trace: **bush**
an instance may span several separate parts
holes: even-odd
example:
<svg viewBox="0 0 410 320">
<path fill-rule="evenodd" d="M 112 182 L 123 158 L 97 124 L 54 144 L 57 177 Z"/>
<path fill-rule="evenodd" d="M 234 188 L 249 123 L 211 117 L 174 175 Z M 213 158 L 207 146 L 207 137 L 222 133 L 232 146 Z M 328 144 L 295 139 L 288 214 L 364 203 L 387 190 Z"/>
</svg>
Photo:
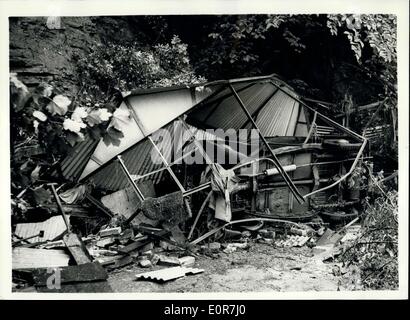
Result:
<svg viewBox="0 0 410 320">
<path fill-rule="evenodd" d="M 346 266 L 352 266 L 359 270 L 361 282 L 361 286 L 365 289 L 377 289 L 381 290 L 394 289 L 398 289 L 398 192 L 395 190 L 384 192 L 382 185 L 378 184 L 379 194 L 372 202 L 368 198 L 361 230 L 360 236 L 352 243 L 347 244 L 340 259 Z M 376 183 L 378 181 L 372 180 Z"/>
<path fill-rule="evenodd" d="M 99 44 L 94 47 L 88 56 L 79 60 L 79 66 L 80 78 L 85 80 L 85 85 L 94 85 L 109 95 L 114 90 L 127 91 L 138 88 L 148 88 L 175 85 L 197 83 L 207 81 L 202 77 L 196 76 L 190 64 L 187 49 L 187 45 L 182 43 L 178 37 L 175 35 L 169 43 L 155 45 L 151 50 L 147 49 L 143 49 L 135 43 L 130 45 L 112 44 L 105 45 Z"/>
</svg>

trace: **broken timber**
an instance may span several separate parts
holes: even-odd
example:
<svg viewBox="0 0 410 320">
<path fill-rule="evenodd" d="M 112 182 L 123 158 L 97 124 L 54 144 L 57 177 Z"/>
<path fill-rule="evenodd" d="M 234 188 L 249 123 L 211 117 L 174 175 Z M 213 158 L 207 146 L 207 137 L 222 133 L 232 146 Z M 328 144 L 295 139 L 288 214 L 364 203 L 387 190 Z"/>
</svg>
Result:
<svg viewBox="0 0 410 320">
<path fill-rule="evenodd" d="M 25 248 L 21 247 L 17 247 L 12 250 L 12 266 L 13 270 L 18 269 L 44 268 L 55 267 L 60 267 L 67 266 L 70 259 L 70 256 L 66 254 L 64 250 L 44 249 Z"/>
<path fill-rule="evenodd" d="M 68 234 L 64 235 L 63 240 L 74 259 L 77 264 L 82 264 L 87 263 L 92 261 L 92 258 L 88 252 L 87 248 L 86 248 L 81 239 L 78 235 L 71 232 L 70 227 L 69 221 L 65 213 L 63 208 L 59 197 L 55 188 L 55 183 L 51 183 L 47 185 L 49 185 L 52 191 L 59 209 L 59 210 L 63 217 L 67 228 Z"/>
</svg>

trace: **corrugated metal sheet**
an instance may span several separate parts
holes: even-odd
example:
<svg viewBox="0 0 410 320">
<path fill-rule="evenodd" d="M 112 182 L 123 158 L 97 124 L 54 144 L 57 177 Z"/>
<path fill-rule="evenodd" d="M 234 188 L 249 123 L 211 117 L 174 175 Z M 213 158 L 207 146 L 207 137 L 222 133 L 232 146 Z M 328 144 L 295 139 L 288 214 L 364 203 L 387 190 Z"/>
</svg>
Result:
<svg viewBox="0 0 410 320">
<path fill-rule="evenodd" d="M 121 156 L 127 168 L 132 175 L 140 176 L 165 167 L 160 161 L 157 153 L 150 142 L 146 139 L 144 139 L 121 154 Z M 124 174 L 118 161 L 114 160 L 90 176 L 87 180 L 101 188 L 112 191 L 124 188 L 128 185 L 128 181 Z M 165 143 L 157 144 L 165 157 L 170 164 L 174 160 L 173 153 L 176 139 L 175 134 L 179 136 L 178 132 L 184 133 L 185 131 L 180 121 L 176 120 L 163 128 L 169 132 L 171 141 Z M 211 133 L 190 126 L 197 140 L 221 140 Z M 161 171 L 148 177 L 140 179 L 139 182 L 150 180 L 157 184 L 162 178 L 164 171 Z M 190 136 L 186 134 L 181 134 L 182 141 L 178 144 L 182 146 L 189 140 Z M 157 140 L 155 133 L 152 140 Z M 152 154 L 156 157 L 153 162 Z M 177 155 L 179 150 L 175 150 Z"/>
<path fill-rule="evenodd" d="M 81 174 L 94 151 L 99 141 L 87 136 L 84 141 L 80 142 L 74 147 L 70 153 L 61 163 L 61 168 L 63 176 L 67 179 L 74 181 L 78 180 Z"/>
<path fill-rule="evenodd" d="M 296 125 L 297 119 L 296 119 L 299 112 L 299 104 L 294 100 L 279 90 L 269 101 L 259 114 L 255 121 L 261 132 L 265 137 L 282 136 L 293 136 Z"/>
<path fill-rule="evenodd" d="M 196 86 L 186 87 L 156 89 L 139 91 L 129 95 L 125 98 L 143 126 L 143 133 L 133 119 L 123 129 L 124 136 L 119 146 L 106 146 L 102 140 L 97 142 L 89 138 L 75 147 L 73 151 L 62 163 L 63 174 L 66 178 L 74 180 L 83 179 L 107 163 L 117 155 L 123 153 L 124 159 L 127 165 L 134 166 L 135 174 L 140 173 L 138 168 L 155 169 L 148 162 L 147 154 L 149 146 L 145 143 L 135 148 L 131 148 L 147 135 L 151 134 L 180 115 L 190 110 L 199 102 L 200 106 L 194 114 L 200 121 L 206 119 L 205 124 L 210 127 L 226 129 L 231 128 L 238 129 L 247 123 L 247 118 L 232 96 L 228 87 L 219 92 L 218 91 L 230 83 L 237 91 L 251 113 L 256 113 L 259 107 L 263 105 L 263 109 L 268 108 L 271 112 L 275 112 L 276 118 L 272 120 L 272 115 L 266 111 L 261 110 L 266 116 L 257 115 L 257 122 L 261 127 L 261 131 L 266 135 L 292 135 L 294 131 L 293 122 L 297 117 L 299 106 L 293 99 L 276 88 L 270 81 L 282 85 L 282 89 L 294 96 L 293 91 L 271 76 L 237 79 L 226 81 L 218 81 L 205 85 L 206 89 L 198 92 Z M 123 185 L 114 179 L 108 183 L 108 178 L 104 177 L 99 173 L 94 178 L 100 182 L 104 180 L 111 187 Z M 117 166 L 109 164 L 111 172 L 119 173 Z M 127 108 L 124 101 L 120 108 Z M 275 92 L 276 92 L 269 101 L 265 101 Z"/>
<path fill-rule="evenodd" d="M 242 90 L 238 94 L 251 115 L 253 115 L 256 123 L 264 136 L 290 136 L 294 135 L 295 130 L 300 107 L 298 102 L 287 94 L 278 89 L 269 82 L 264 82 L 255 84 Z M 231 128 L 236 129 L 245 128 L 250 129 L 252 126 L 244 112 L 232 94 L 221 101 L 216 101 L 190 113 L 187 122 L 198 123 L 206 127 L 219 128 L 226 130 Z"/>
<path fill-rule="evenodd" d="M 182 277 L 186 275 L 190 275 L 190 274 L 194 275 L 205 271 L 202 269 L 194 268 L 190 268 L 178 266 L 174 267 L 153 271 L 144 273 L 136 275 L 136 279 L 144 279 L 157 281 L 164 282 Z"/>
<path fill-rule="evenodd" d="M 102 140 L 100 140 L 91 158 L 86 165 L 79 179 L 82 180 L 103 165 L 146 137 L 169 123 L 192 108 L 196 104 L 212 94 L 220 85 L 213 86 L 208 86 L 203 90 L 197 92 L 193 89 L 186 87 L 175 90 L 158 90 L 153 92 L 147 91 L 143 94 L 127 96 L 119 108 L 131 113 L 131 120 L 126 122 L 119 122 L 123 135 L 118 146 L 111 145 L 107 146 Z"/>
<path fill-rule="evenodd" d="M 121 154 L 123 160 L 131 175 L 142 175 L 160 168 L 164 166 L 158 165 L 151 161 L 151 154 L 152 146 L 146 138 Z M 128 181 L 121 168 L 121 166 L 118 161 L 114 160 L 107 165 L 90 176 L 87 180 L 101 188 L 109 190 L 118 190 L 124 188 L 128 185 Z M 160 172 L 150 177 L 155 183 L 160 178 Z"/>
<path fill-rule="evenodd" d="M 207 127 L 227 129 L 232 128 L 238 128 L 245 123 L 247 119 L 245 114 L 240 108 L 235 98 L 229 89 L 225 89 L 224 94 L 225 98 L 205 105 L 199 109 L 189 114 L 190 118 L 202 123 Z M 249 112 L 251 113 L 266 99 L 276 90 L 271 84 L 261 84 L 257 83 L 243 90 L 238 92 L 238 94 L 244 102 L 246 106 L 249 106 Z"/>
<path fill-rule="evenodd" d="M 64 233 L 67 229 L 64 220 L 62 216 L 54 216 L 49 219 L 43 222 L 35 223 L 21 223 L 16 225 L 15 234 L 19 237 L 24 239 L 33 236 L 38 235 L 40 231 L 44 231 L 44 236 L 40 238 L 41 237 L 35 237 L 26 241 L 33 243 L 43 241 L 53 240 Z"/>
</svg>

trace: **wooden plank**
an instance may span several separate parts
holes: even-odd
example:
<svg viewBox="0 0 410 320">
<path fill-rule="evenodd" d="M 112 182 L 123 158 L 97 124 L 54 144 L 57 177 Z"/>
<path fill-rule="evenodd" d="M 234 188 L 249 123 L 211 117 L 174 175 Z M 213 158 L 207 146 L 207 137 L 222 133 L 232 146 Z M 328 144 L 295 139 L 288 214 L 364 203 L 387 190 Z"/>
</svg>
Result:
<svg viewBox="0 0 410 320">
<path fill-rule="evenodd" d="M 118 250 L 118 252 L 126 254 L 130 252 L 138 249 L 151 242 L 152 242 L 152 240 L 147 238 L 137 241 L 135 241 L 132 243 Z"/>
<path fill-rule="evenodd" d="M 62 284 L 69 283 L 82 282 L 86 282 L 104 280 L 108 279 L 108 275 L 106 271 L 101 264 L 97 262 L 93 262 L 75 266 L 70 266 L 58 268 L 60 273 L 59 275 L 60 283 Z M 33 279 L 36 286 L 46 286 L 51 274 L 47 269 L 37 269 L 32 272 Z"/>
<path fill-rule="evenodd" d="M 50 289 L 46 286 L 42 286 L 37 288 L 37 292 L 48 293 L 102 293 L 113 292 L 112 288 L 107 281 L 96 281 L 94 282 L 85 282 L 69 284 L 62 284 L 59 289 Z"/>
<path fill-rule="evenodd" d="M 37 249 L 31 248 L 17 247 L 12 250 L 12 269 L 41 268 L 58 267 L 62 267 L 67 266 L 70 259 L 70 256 L 63 250 L 59 250 Z"/>
<path fill-rule="evenodd" d="M 107 269 L 111 271 L 112 270 L 122 267 L 123 267 L 132 263 L 133 263 L 133 257 L 128 255 L 124 256 L 123 256 L 120 258 L 115 260 L 114 263 L 107 266 Z"/>
<path fill-rule="evenodd" d="M 81 239 L 78 235 L 73 233 L 69 233 L 63 237 L 63 240 L 74 259 L 77 264 L 83 264 L 88 263 L 92 261 L 92 258 L 89 253 L 87 249 Z"/>
<path fill-rule="evenodd" d="M 79 205 L 67 204 L 62 204 L 64 210 L 67 215 L 85 218 L 91 218 L 94 216 L 90 215 L 90 214 L 89 210 Z M 41 207 L 47 210 L 52 214 L 56 213 L 60 214 L 59 210 L 56 204 L 46 204 Z M 38 209 L 36 207 L 28 206 L 27 209 L 30 210 L 34 210 Z"/>
</svg>

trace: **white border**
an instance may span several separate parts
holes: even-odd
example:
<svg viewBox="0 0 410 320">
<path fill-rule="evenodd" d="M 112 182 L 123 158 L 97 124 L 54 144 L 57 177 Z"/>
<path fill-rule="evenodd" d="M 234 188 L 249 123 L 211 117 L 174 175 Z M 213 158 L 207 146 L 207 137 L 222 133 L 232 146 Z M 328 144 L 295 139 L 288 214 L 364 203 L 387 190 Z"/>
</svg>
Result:
<svg viewBox="0 0 410 320">
<path fill-rule="evenodd" d="M 321 299 L 408 299 L 408 168 L 409 162 L 408 119 L 409 97 L 408 93 L 409 83 L 409 9 L 407 0 L 359 0 L 335 0 L 331 1 L 315 0 L 311 1 L 295 0 L 273 0 L 269 1 L 257 0 L 248 1 L 234 0 L 217 1 L 213 0 L 198 1 L 188 0 L 159 0 L 131 1 L 127 0 L 49 1 L 4 1 L 0 0 L 0 51 L 1 104 L 3 108 L 0 117 L 0 145 L 5 148 L 1 155 L 0 162 L 2 187 L 0 198 L 0 299 L 78 299 L 82 300 L 95 299 L 150 299 L 154 300 L 173 299 L 177 300 L 194 299 Z M 48 293 L 11 293 L 11 284 L 10 189 L 9 149 L 9 101 L 8 94 L 9 73 L 8 47 L 8 16 L 60 16 L 120 15 L 181 14 L 238 14 L 242 13 L 302 13 L 306 14 L 323 13 L 375 13 L 396 14 L 398 23 L 398 43 L 399 137 L 399 277 L 400 288 L 396 291 L 324 292 L 221 293 L 97 293 L 87 294 L 76 293 L 70 294 Z"/>
</svg>

